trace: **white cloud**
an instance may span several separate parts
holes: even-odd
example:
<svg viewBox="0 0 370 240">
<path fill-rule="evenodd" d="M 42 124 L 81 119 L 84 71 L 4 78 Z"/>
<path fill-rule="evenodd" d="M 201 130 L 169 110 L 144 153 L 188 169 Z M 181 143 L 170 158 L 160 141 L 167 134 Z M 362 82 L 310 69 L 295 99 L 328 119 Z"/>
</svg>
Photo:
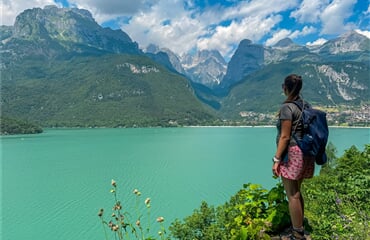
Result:
<svg viewBox="0 0 370 240">
<path fill-rule="evenodd" d="M 354 7 L 358 0 L 303 0 L 299 8 L 291 13 L 290 16 L 296 19 L 300 23 L 316 23 L 321 25 L 321 34 L 333 35 L 337 35 L 350 30 L 354 28 L 354 23 L 346 22 L 348 18 L 352 16 Z"/>
<path fill-rule="evenodd" d="M 309 46 L 321 45 L 325 43 L 326 41 L 327 43 L 327 40 L 323 38 L 320 38 L 315 41 L 313 42 L 307 42 L 306 45 Z"/>
<path fill-rule="evenodd" d="M 317 29 L 311 26 L 305 26 L 301 31 L 297 30 L 293 31 L 286 29 L 281 29 L 275 32 L 271 38 L 266 41 L 266 45 L 269 46 L 271 46 L 275 44 L 279 41 L 285 38 L 289 38 L 293 40 L 294 39 L 311 34 L 316 32 L 317 30 Z"/>
<path fill-rule="evenodd" d="M 271 30 L 277 23 L 281 21 L 281 17 L 277 15 L 278 16 L 272 16 L 268 18 L 263 19 L 251 18 L 246 18 L 239 22 L 234 21 L 228 26 L 219 26 L 215 29 L 215 33 L 211 37 L 207 38 L 200 38 L 197 45 L 199 49 L 216 49 L 220 51 L 222 55 L 226 56 L 228 58 L 234 53 L 235 47 L 241 40 L 245 39 L 249 39 L 255 42 L 259 40 Z"/>
<path fill-rule="evenodd" d="M 361 28 L 360 26 L 354 27 L 353 23 L 344 22 L 353 14 L 352 10 L 357 0 L 259 0 L 239 1 L 229 0 L 233 3 L 227 7 L 219 3 L 200 8 L 194 0 L 111 0 L 107 1 L 97 0 L 67 0 L 70 6 L 86 9 L 90 11 L 96 21 L 100 24 L 109 21 L 125 19 L 125 22 L 118 23 L 127 34 L 143 48 L 152 43 L 162 47 L 166 47 L 181 55 L 195 48 L 201 49 L 217 49 L 228 59 L 242 39 L 249 39 L 255 42 L 259 42 L 267 36 L 273 36 L 266 41 L 266 45 L 272 45 L 283 38 L 299 39 L 300 37 L 320 32 L 322 34 L 340 34 L 347 30 Z M 0 5 L 0 10 L 2 14 L 2 24 L 13 25 L 15 17 L 25 9 L 53 4 L 55 0 L 1 0 Z M 298 30 L 294 30 L 280 24 L 291 10 L 290 20 L 296 20 L 294 29 L 302 28 Z M 370 8 L 363 10 L 363 13 L 369 15 Z M 304 26 L 307 22 L 314 25 Z"/>
<path fill-rule="evenodd" d="M 0 1 L 0 6 L 1 20 L 0 25 L 9 25 L 7 26 L 14 25 L 15 17 L 25 10 L 28 9 L 39 7 L 43 7 L 46 5 L 56 5 L 53 0 L 16 0 L 18 1 L 10 0 L 4 0 Z"/>
<path fill-rule="evenodd" d="M 280 29 L 282 30 L 279 30 L 273 34 L 273 37 L 272 37 L 266 41 L 266 45 L 269 46 L 276 44 L 279 40 L 289 37 L 289 36 L 292 32 L 290 30 L 284 29 Z"/>
<path fill-rule="evenodd" d="M 129 23 L 122 26 L 123 30 L 125 31 L 143 47 L 151 43 L 153 43 L 162 47 L 167 47 L 179 54 L 185 53 L 196 46 L 200 49 L 216 49 L 220 51 L 222 55 L 227 57 L 235 51 L 235 46 L 242 40 L 247 38 L 253 41 L 258 41 L 273 28 L 281 22 L 282 17 L 276 13 L 292 8 L 297 5 L 296 0 L 277 0 L 272 7 L 265 7 L 271 5 L 271 0 L 245 1 L 239 1 L 233 6 L 227 8 L 223 6 L 217 5 L 200 10 L 195 8 L 184 9 L 182 1 L 165 0 L 161 0 L 148 11 L 144 11 L 139 14 L 134 16 Z M 167 19 L 171 19 L 170 23 L 164 26 L 160 23 Z"/>
<path fill-rule="evenodd" d="M 304 36 L 315 33 L 316 31 L 317 33 L 317 29 L 315 27 L 311 26 L 304 26 L 302 30 L 301 31 L 297 30 L 296 30 L 289 35 L 289 38 L 294 39 L 298 38 L 302 36 Z"/>
<path fill-rule="evenodd" d="M 297 19 L 298 22 L 303 23 L 317 23 L 320 19 L 320 15 L 325 7 L 329 4 L 330 0 L 303 0 L 300 6 L 297 10 L 293 11 L 290 16 Z"/>
<path fill-rule="evenodd" d="M 357 1 L 355 0 L 333 0 L 324 10 L 320 16 L 322 23 L 322 27 L 321 34 L 340 34 L 353 28 L 353 25 L 349 23 L 345 23 L 345 20 L 352 15 L 353 8 Z"/>
<path fill-rule="evenodd" d="M 69 4 L 78 8 L 86 9 L 90 11 L 94 17 L 95 20 L 100 24 L 106 21 L 114 19 L 119 17 L 126 16 L 130 16 L 139 12 L 147 9 L 154 4 L 155 4 L 160 0 L 109 0 L 109 2 L 100 0 L 68 0 Z"/>
<path fill-rule="evenodd" d="M 109 0 L 109 2 L 100 0 L 69 0 L 70 3 L 75 4 L 82 7 L 84 6 L 87 8 L 94 8 L 99 14 L 116 15 L 118 14 L 123 15 L 130 14 L 134 14 L 139 11 L 146 8 L 152 4 L 154 4 L 159 0 L 150 0 L 152 1 L 144 0 Z"/>
<path fill-rule="evenodd" d="M 365 36 L 370 39 L 370 31 L 357 29 L 355 31 L 360 34 Z"/>
<path fill-rule="evenodd" d="M 186 52 L 193 48 L 196 44 L 197 38 L 202 35 L 206 34 L 206 26 L 199 20 L 191 16 L 192 12 L 186 12 L 181 2 L 168 0 L 169 1 L 160 1 L 158 4 L 151 7 L 150 11 L 142 12 L 133 16 L 129 23 L 124 23 L 121 28 L 130 35 L 134 40 L 139 42 L 140 47 L 145 47 L 151 43 L 153 43 L 162 47 L 166 47 L 178 53 L 182 52 Z M 162 23 L 169 20 L 168 24 L 164 24 Z"/>
<path fill-rule="evenodd" d="M 160 0 L 109 0 L 109 2 L 100 0 L 68 0 L 69 5 L 75 7 L 85 9 L 90 11 L 94 17 L 97 22 L 101 24 L 105 21 L 111 20 L 121 16 L 126 16 L 134 14 L 144 9 L 146 9 L 152 5 L 157 3 Z M 38 7 L 42 8 L 47 5 L 56 5 L 62 7 L 61 4 L 57 4 L 54 0 L 2 0 L 0 3 L 1 25 L 13 25 L 16 17 L 19 14 L 23 11 L 27 9 Z"/>
<path fill-rule="evenodd" d="M 272 0 L 253 0 L 251 1 L 239 1 L 238 5 L 231 8 L 225 9 L 224 13 L 221 18 L 225 19 L 234 18 L 242 18 L 249 17 L 266 18 L 267 16 L 276 14 L 286 10 L 291 9 L 297 6 L 297 0 L 274 0 L 272 5 Z"/>
</svg>

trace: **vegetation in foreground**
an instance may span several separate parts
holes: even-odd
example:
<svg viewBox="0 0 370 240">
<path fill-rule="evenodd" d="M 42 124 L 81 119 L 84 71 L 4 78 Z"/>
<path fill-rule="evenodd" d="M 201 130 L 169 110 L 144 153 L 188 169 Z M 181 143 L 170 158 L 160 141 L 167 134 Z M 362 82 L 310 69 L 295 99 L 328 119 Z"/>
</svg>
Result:
<svg viewBox="0 0 370 240">
<path fill-rule="evenodd" d="M 320 174 L 304 182 L 302 193 L 305 199 L 305 215 L 309 222 L 305 226 L 313 239 L 370 239 L 370 201 L 368 197 L 370 193 L 370 144 L 366 145 L 362 152 L 353 146 L 344 152 L 343 156 L 336 158 L 336 148 L 329 142 L 327 150 L 329 160 L 327 164 L 321 168 Z M 271 239 L 286 227 L 290 225 L 287 202 L 281 182 L 269 191 L 256 184 L 244 184 L 243 188 L 239 191 L 225 204 L 215 207 L 203 202 L 199 209 L 195 209 L 193 214 L 181 220 L 176 220 L 170 225 L 168 236 L 162 224 L 158 239 L 202 240 L 209 240 L 213 239 L 222 240 L 235 240 Z M 102 221 L 104 227 L 108 225 L 116 239 L 140 239 L 144 240 L 157 239 L 143 235 L 143 230 L 140 220 L 135 225 L 126 222 L 121 211 L 120 204 L 116 197 L 116 187 L 114 182 L 112 192 L 115 198 L 115 204 L 111 222 L 106 222 L 103 218 L 103 209 L 98 214 Z M 161 223 L 164 219 L 160 217 L 156 220 Z M 106 239 L 109 239 L 105 228 L 104 228 Z M 149 231 L 150 223 L 146 231 Z M 126 212 L 125 215 L 132 216 Z"/>
<path fill-rule="evenodd" d="M 327 152 L 331 154 L 331 161 L 326 166 L 322 168 L 320 175 L 306 182 L 303 186 L 303 192 L 305 196 L 306 217 L 310 220 L 313 228 L 312 235 L 313 239 L 370 239 L 370 162 L 370 144 L 365 145 L 365 149 L 362 152 L 353 146 L 346 151 L 341 158 L 335 158 L 335 150 L 334 146 L 329 144 L 328 148 L 331 148 Z"/>
<path fill-rule="evenodd" d="M 118 198 L 118 193 L 117 195 L 118 187 L 116 181 L 113 179 L 111 183 L 112 187 L 111 192 L 114 198 L 114 204 L 112 209 L 112 213 L 108 213 L 108 221 L 104 209 L 99 209 L 98 215 L 101 221 L 103 227 L 106 240 L 110 239 L 109 236 L 111 236 L 115 239 L 123 240 L 124 239 L 131 239 L 152 240 L 157 239 L 152 236 L 151 227 L 151 199 L 147 198 L 143 201 L 141 201 L 141 197 L 142 193 L 136 189 L 133 190 L 133 194 L 136 198 L 135 205 L 133 213 L 127 212 L 126 207 L 127 203 L 122 203 Z M 155 219 L 160 224 L 158 234 L 162 240 L 165 239 L 169 239 L 166 236 L 166 231 L 163 225 L 164 219 L 161 215 Z M 143 205 L 145 205 L 145 210 L 146 214 L 143 214 Z M 107 229 L 111 231 L 109 233 Z M 122 207 L 124 204 L 125 208 Z"/>
<path fill-rule="evenodd" d="M 41 127 L 35 124 L 22 120 L 1 116 L 0 121 L 0 135 L 4 135 L 23 134 L 33 134 L 42 133 L 43 131 Z"/>
</svg>

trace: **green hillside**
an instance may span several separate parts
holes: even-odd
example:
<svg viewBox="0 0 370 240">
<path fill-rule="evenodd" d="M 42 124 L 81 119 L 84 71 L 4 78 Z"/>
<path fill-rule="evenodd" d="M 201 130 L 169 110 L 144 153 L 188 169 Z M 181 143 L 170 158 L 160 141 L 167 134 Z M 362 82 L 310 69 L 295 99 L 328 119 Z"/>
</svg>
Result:
<svg viewBox="0 0 370 240">
<path fill-rule="evenodd" d="M 199 124 L 203 121 L 208 121 L 214 119 L 211 110 L 205 108 L 195 96 L 191 87 L 186 79 L 167 70 L 146 57 L 138 55 L 130 55 L 116 54 L 97 57 L 75 57 L 68 60 L 52 60 L 48 61 L 37 59 L 24 58 L 21 62 L 14 62 L 2 72 L 2 92 L 1 99 L 3 115 L 17 118 L 26 119 L 36 122 L 43 126 L 99 127 L 97 126 L 116 127 L 187 125 Z"/>
<path fill-rule="evenodd" d="M 221 115 L 231 118 L 240 118 L 239 113 L 243 111 L 263 112 L 267 113 L 276 112 L 285 97 L 282 92 L 281 87 L 285 77 L 292 73 L 297 73 L 303 77 L 303 87 L 302 94 L 305 99 L 315 105 L 326 106 L 338 106 L 343 104 L 358 105 L 366 99 L 368 99 L 368 80 L 369 66 L 363 63 L 357 62 L 314 63 L 310 62 L 283 62 L 281 63 L 268 65 L 264 68 L 248 76 L 240 83 L 232 88 L 229 94 L 225 98 L 220 98 L 221 106 L 220 110 Z"/>
<path fill-rule="evenodd" d="M 10 118 L 2 116 L 0 118 L 0 135 L 4 135 L 23 134 L 36 134 L 41 133 L 44 131 L 40 127 L 34 124 L 29 122 Z"/>
</svg>

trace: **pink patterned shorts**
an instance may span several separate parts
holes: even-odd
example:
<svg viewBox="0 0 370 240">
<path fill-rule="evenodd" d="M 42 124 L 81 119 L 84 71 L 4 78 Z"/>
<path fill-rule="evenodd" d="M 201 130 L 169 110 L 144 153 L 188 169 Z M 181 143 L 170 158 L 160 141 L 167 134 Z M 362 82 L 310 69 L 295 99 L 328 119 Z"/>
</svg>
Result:
<svg viewBox="0 0 370 240">
<path fill-rule="evenodd" d="M 280 176 L 281 176 L 287 179 L 294 180 L 298 180 L 306 178 L 312 178 L 314 173 L 315 165 L 315 159 L 312 157 L 303 156 L 303 154 L 301 150 L 298 146 L 290 146 L 288 152 L 288 161 L 286 162 L 281 162 L 280 165 Z"/>
</svg>

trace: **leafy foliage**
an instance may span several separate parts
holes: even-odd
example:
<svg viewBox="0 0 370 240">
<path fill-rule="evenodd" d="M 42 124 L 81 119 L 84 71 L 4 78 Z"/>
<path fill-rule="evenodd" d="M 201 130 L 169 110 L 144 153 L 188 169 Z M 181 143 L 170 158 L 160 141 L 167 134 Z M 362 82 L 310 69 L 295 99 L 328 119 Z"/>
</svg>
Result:
<svg viewBox="0 0 370 240">
<path fill-rule="evenodd" d="M 329 143 L 327 149 L 328 163 L 322 167 L 320 174 L 304 182 L 302 191 L 305 201 L 305 216 L 309 221 L 309 225 L 306 221 L 306 230 L 310 230 L 312 239 L 370 239 L 370 201 L 368 197 L 370 193 L 370 145 L 366 145 L 364 151 L 360 151 L 354 146 L 345 151 L 344 155 L 338 159 L 335 155 L 336 150 L 332 143 Z M 178 220 L 174 221 L 170 227 L 171 234 L 176 239 L 186 240 L 195 239 L 219 239 L 224 240 L 269 239 L 277 233 L 281 232 L 285 227 L 289 226 L 290 222 L 288 206 L 282 185 L 280 184 L 268 191 L 255 184 L 245 184 L 243 188 L 226 203 L 218 207 L 208 206 L 207 202 L 202 203 L 200 209 L 196 209 L 192 215 L 187 217 L 182 221 Z"/>
<path fill-rule="evenodd" d="M 311 224 L 305 223 L 306 230 L 310 230 L 312 239 L 370 239 L 370 201 L 368 197 L 370 193 L 370 143 L 362 152 L 353 146 L 345 152 L 343 156 L 339 158 L 335 157 L 336 149 L 330 142 L 327 147 L 328 163 L 322 167 L 320 174 L 304 182 L 302 191 L 305 201 L 305 216 Z M 217 207 L 209 206 L 206 202 L 202 202 L 200 208 L 194 210 L 193 214 L 181 220 L 177 219 L 169 227 L 170 235 L 165 237 L 166 231 L 161 224 L 159 235 L 161 239 L 173 238 L 183 240 L 237 240 L 270 239 L 290 225 L 288 205 L 281 181 L 269 191 L 256 184 L 246 184 L 226 203 Z M 156 238 L 147 236 L 151 225 L 145 230 L 142 225 L 143 215 L 138 214 L 136 224 L 131 223 L 130 219 L 135 221 L 131 214 L 122 210 L 122 205 L 117 196 L 117 187 L 116 182 L 112 180 L 113 189 L 111 191 L 115 199 L 112 216 L 109 222 L 104 219 L 104 209 L 100 210 L 98 214 L 103 225 L 106 239 L 110 239 L 106 230 L 106 225 L 110 228 L 114 236 L 119 239 L 125 239 L 130 236 L 139 239 L 147 240 Z M 150 218 L 150 199 L 146 198 L 145 202 L 148 212 L 148 218 Z M 138 190 L 134 190 L 134 194 L 139 198 L 141 194 Z M 164 219 L 160 216 L 156 221 L 162 223 Z"/>
<path fill-rule="evenodd" d="M 346 150 L 343 156 L 339 158 L 332 158 L 330 164 L 324 167 L 320 175 L 308 181 L 303 185 L 304 189 L 306 208 L 306 215 L 309 219 L 313 228 L 312 237 L 315 239 L 370 239 L 370 202 L 369 198 L 370 194 L 370 145 L 366 145 L 363 153 L 354 146 Z"/>
<path fill-rule="evenodd" d="M 2 135 L 23 134 L 31 134 L 42 133 L 43 131 L 41 127 L 37 125 L 27 121 L 16 119 L 11 118 L 3 116 L 1 116 L 0 121 L 0 134 Z"/>
<path fill-rule="evenodd" d="M 287 201 L 285 199 L 282 184 L 280 183 L 269 191 L 256 184 L 245 184 L 242 189 L 225 204 L 216 208 L 208 205 L 205 201 L 202 203 L 200 209 L 195 210 L 192 216 L 185 218 L 183 222 L 177 219 L 169 228 L 174 238 L 183 240 L 198 239 L 269 239 L 269 234 L 280 231 L 288 225 L 290 221 L 289 218 Z"/>
</svg>

